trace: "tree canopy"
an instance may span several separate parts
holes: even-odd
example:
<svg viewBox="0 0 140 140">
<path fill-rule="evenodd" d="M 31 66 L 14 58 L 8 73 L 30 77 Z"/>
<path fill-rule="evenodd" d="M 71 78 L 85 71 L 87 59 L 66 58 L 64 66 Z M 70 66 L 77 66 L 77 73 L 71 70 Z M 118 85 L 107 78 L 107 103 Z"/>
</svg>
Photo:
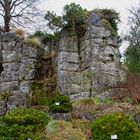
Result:
<svg viewBox="0 0 140 140">
<path fill-rule="evenodd" d="M 135 7 L 131 7 L 133 8 L 129 9 L 130 15 L 128 21 L 129 19 L 129 31 L 125 38 L 129 43 L 128 49 L 127 49 L 125 54 L 126 58 L 126 65 L 128 69 L 129 70 L 134 73 L 140 73 L 140 2 L 139 5 Z"/>
<path fill-rule="evenodd" d="M 79 29 L 80 27 L 80 32 L 82 32 L 82 28 L 84 31 L 86 24 L 86 22 L 88 14 L 87 10 L 82 8 L 79 4 L 72 3 L 68 5 L 66 5 L 64 6 L 63 11 L 63 15 L 61 16 L 57 16 L 54 12 L 50 12 L 48 11 L 45 16 L 45 18 L 48 22 L 48 27 L 49 25 L 50 29 L 52 29 L 56 31 L 58 31 L 63 28 L 75 29 L 77 32 L 78 33 L 79 33 Z"/>
</svg>

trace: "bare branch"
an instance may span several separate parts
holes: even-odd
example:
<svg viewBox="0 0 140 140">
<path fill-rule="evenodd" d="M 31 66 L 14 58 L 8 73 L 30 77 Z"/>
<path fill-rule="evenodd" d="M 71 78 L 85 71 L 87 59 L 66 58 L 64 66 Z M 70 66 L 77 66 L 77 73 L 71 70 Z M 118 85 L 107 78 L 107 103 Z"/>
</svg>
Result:
<svg viewBox="0 0 140 140">
<path fill-rule="evenodd" d="M 36 1 L 39 1 L 37 0 L 9 0 L 11 1 L 7 0 L 0 0 L 0 16 L 3 17 L 4 29 L 6 32 L 10 30 L 10 26 L 12 21 L 12 25 L 15 21 L 15 24 L 19 25 L 18 22 L 21 23 L 21 21 L 28 20 L 30 23 L 31 21 L 30 17 L 29 19 L 30 14 L 35 14 L 33 9 L 35 5 L 34 5 Z M 37 9 L 36 11 L 38 11 Z M 29 12 L 30 11 L 32 12 Z"/>
<path fill-rule="evenodd" d="M 3 4 L 2 0 L 0 0 L 0 3 L 3 8 L 4 6 L 4 2 Z"/>
</svg>

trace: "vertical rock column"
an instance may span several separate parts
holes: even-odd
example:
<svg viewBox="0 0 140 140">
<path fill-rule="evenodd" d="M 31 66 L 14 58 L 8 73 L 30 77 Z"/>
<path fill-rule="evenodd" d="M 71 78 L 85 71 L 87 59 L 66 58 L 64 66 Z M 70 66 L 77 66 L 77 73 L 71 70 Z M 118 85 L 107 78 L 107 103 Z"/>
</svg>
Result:
<svg viewBox="0 0 140 140">
<path fill-rule="evenodd" d="M 13 33 L 5 33 L 3 37 L 3 39 L 1 43 L 2 53 L 2 63 L 3 71 L 1 72 L 0 79 L 0 98 L 1 96 L 0 103 L 0 115 L 4 114 L 7 110 L 9 110 L 18 106 L 27 106 L 29 103 L 29 95 L 30 85 L 32 81 L 35 77 L 35 71 L 36 73 L 35 67 L 38 57 L 38 48 L 33 47 L 32 45 L 26 44 L 25 44 L 23 39 L 17 38 L 15 34 Z"/>
<path fill-rule="evenodd" d="M 59 88 L 61 93 L 66 95 L 70 96 L 71 99 L 78 98 L 82 97 L 89 96 L 90 92 L 89 93 L 91 83 L 90 82 L 90 78 L 88 77 L 91 70 L 85 69 L 81 71 L 81 64 L 82 64 L 80 56 L 79 47 L 78 49 L 79 44 L 78 39 L 75 32 L 74 31 L 72 32 L 63 31 L 61 35 L 61 38 L 59 44 L 59 50 L 57 60 L 58 67 L 57 71 L 58 81 Z"/>
<path fill-rule="evenodd" d="M 102 99 L 104 99 L 108 97 L 111 97 L 112 92 L 112 87 L 115 83 L 119 82 L 123 82 L 124 79 L 125 81 L 125 73 L 122 79 L 121 77 L 122 77 L 121 73 L 124 73 L 120 70 L 119 65 L 119 52 L 117 44 L 117 37 L 112 35 L 111 30 L 110 30 L 102 24 L 102 18 L 96 14 L 92 13 L 89 17 L 87 30 L 84 35 L 83 37 L 82 37 L 78 40 L 75 34 L 76 33 L 71 33 L 67 31 L 63 31 L 62 34 L 59 44 L 60 50 L 59 48 L 58 59 L 58 71 L 57 69 L 58 81 L 59 87 L 62 94 L 68 95 L 73 99 L 86 97 L 91 96 L 96 96 Z"/>
<path fill-rule="evenodd" d="M 79 92 L 80 88 L 80 83 L 77 79 L 77 78 L 79 71 L 79 63 L 78 46 L 78 41 L 77 37 L 73 31 L 72 35 L 73 33 L 72 37 L 68 32 L 64 31 L 63 31 L 61 35 L 61 37 L 59 45 L 59 49 L 57 61 L 58 63 L 58 68 L 57 72 L 58 76 L 58 82 L 61 94 L 62 93 L 68 95 L 74 94 Z"/>
<path fill-rule="evenodd" d="M 20 47 L 19 42 L 16 41 L 16 37 L 15 34 L 9 33 L 8 35 L 8 33 L 3 36 L 3 39 L 1 43 L 2 53 L 2 64 L 3 70 L 0 77 L 0 90 L 1 104 L 2 102 L 0 109 L 0 114 L 5 113 L 3 112 L 11 108 L 12 108 L 16 105 L 18 101 L 22 99 L 21 98 L 17 99 L 19 95 L 19 75 L 18 71 L 20 64 L 19 66 L 20 59 L 20 55 L 19 57 L 21 46 Z M 22 105 L 22 102 L 21 103 Z"/>
</svg>

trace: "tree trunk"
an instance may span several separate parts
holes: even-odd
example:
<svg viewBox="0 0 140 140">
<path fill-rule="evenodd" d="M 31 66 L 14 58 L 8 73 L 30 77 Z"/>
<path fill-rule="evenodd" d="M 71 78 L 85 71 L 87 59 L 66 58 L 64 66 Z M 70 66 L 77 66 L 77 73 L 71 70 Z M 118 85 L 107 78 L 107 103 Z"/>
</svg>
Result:
<svg viewBox="0 0 140 140">
<path fill-rule="evenodd" d="M 9 32 L 10 30 L 10 3 L 7 1 L 5 1 L 5 5 L 4 9 L 5 13 L 4 18 L 4 32 Z"/>
</svg>

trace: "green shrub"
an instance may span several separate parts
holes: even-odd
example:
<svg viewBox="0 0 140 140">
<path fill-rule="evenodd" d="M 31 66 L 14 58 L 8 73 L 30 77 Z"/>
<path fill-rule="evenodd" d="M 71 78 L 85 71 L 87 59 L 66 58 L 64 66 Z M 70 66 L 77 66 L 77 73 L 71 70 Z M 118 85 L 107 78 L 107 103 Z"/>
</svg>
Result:
<svg viewBox="0 0 140 140">
<path fill-rule="evenodd" d="M 140 46 L 138 45 L 132 45 L 134 46 L 129 46 L 127 49 L 125 54 L 126 58 L 126 65 L 129 71 L 133 73 L 140 74 Z"/>
<path fill-rule="evenodd" d="M 62 94 L 58 94 L 56 95 L 52 98 L 50 100 L 48 106 L 50 111 L 56 113 L 66 113 L 72 110 L 72 105 L 70 101 L 70 98 L 68 96 L 60 95 Z M 56 103 L 59 103 L 59 105 L 56 105 Z"/>
<path fill-rule="evenodd" d="M 82 8 L 79 4 L 71 3 L 72 4 L 68 4 L 64 6 L 63 11 L 63 15 L 61 16 L 57 16 L 56 13 L 48 11 L 45 15 L 45 19 L 48 21 L 48 27 L 52 30 L 60 31 L 58 30 L 62 29 L 69 30 L 69 29 L 73 31 L 77 31 L 76 32 L 78 38 L 84 36 L 82 35 L 86 32 L 87 26 L 87 19 L 89 15 L 88 11 L 87 10 Z"/>
<path fill-rule="evenodd" d="M 25 137 L 29 135 L 34 136 L 34 132 L 35 133 L 41 129 L 43 129 L 48 123 L 50 119 L 48 113 L 43 112 L 30 108 L 29 109 L 23 108 L 17 108 L 8 113 L 4 116 L 0 118 L 0 136 L 7 137 L 12 137 L 16 138 Z"/>
<path fill-rule="evenodd" d="M 110 24 L 111 27 L 113 28 L 110 30 L 113 30 L 112 34 L 113 32 L 113 35 L 116 35 L 114 33 L 116 33 L 117 36 L 118 26 L 119 21 L 120 23 L 119 13 L 118 13 L 113 9 L 97 9 L 99 8 L 95 9 L 92 11 L 100 15 L 103 19 L 107 20 Z"/>
<path fill-rule="evenodd" d="M 49 34 L 40 30 L 37 30 L 37 32 L 36 30 L 34 34 L 29 37 L 31 38 L 36 37 L 40 39 L 43 44 L 46 44 L 48 42 L 57 42 L 59 39 L 59 33 L 57 33 Z"/>
<path fill-rule="evenodd" d="M 110 115 L 103 116 L 99 118 L 93 122 L 92 127 L 92 133 L 93 139 L 98 140 L 109 140 L 111 139 L 111 135 L 116 134 L 118 135 L 118 140 L 140 140 L 140 136 L 139 133 L 140 131 L 135 121 L 132 120 L 129 116 L 125 115 L 122 113 L 114 113 Z"/>
</svg>

